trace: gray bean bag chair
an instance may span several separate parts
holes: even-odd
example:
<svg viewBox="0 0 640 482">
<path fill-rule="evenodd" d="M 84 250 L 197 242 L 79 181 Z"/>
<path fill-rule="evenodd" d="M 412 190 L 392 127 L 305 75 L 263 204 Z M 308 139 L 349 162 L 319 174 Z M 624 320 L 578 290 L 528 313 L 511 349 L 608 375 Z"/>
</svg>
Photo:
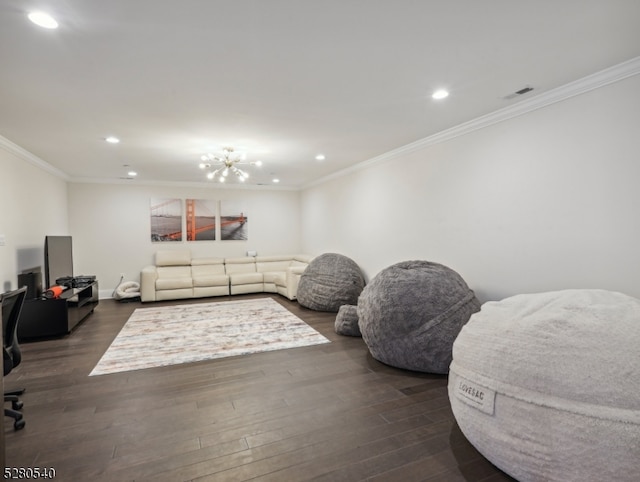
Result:
<svg viewBox="0 0 640 482">
<path fill-rule="evenodd" d="M 496 302 L 485 303 L 463 328 L 454 344 L 448 387 L 452 410 L 461 430 L 470 442 L 492 463 L 520 481 L 597 482 L 605 481 L 636 482 L 640 479 L 640 300 L 619 293 L 599 290 L 567 290 L 515 296 Z"/>
<path fill-rule="evenodd" d="M 351 305 L 342 305 L 339 309 L 335 322 L 335 332 L 340 335 L 349 336 L 360 337 L 362 336 L 360 331 L 358 321 L 357 306 Z"/>
<path fill-rule="evenodd" d="M 346 256 L 334 253 L 325 253 L 313 259 L 306 268 L 300 278 L 297 293 L 297 301 L 304 307 L 318 311 L 337 312 L 342 305 L 355 305 L 365 285 L 364 277 L 358 265 L 352 260 Z"/>
<path fill-rule="evenodd" d="M 472 314 L 480 309 L 480 303 L 459 274 L 446 266 L 433 262 L 417 260 L 398 263 L 383 270 L 365 287 L 358 301 L 358 313 L 360 330 L 372 356 L 383 363 L 400 368 L 424 372 L 446 374 L 452 357 L 452 345 L 460 330 Z"/>
</svg>

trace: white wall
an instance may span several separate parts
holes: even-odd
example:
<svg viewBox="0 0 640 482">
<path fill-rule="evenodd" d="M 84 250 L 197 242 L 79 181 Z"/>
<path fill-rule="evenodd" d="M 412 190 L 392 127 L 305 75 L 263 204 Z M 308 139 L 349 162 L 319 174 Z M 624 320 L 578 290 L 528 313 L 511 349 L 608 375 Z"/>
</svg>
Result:
<svg viewBox="0 0 640 482">
<path fill-rule="evenodd" d="M 110 295 L 123 271 L 128 279 L 137 280 L 142 267 L 152 262 L 155 250 L 169 246 L 192 248 L 196 256 L 241 256 L 253 248 L 260 254 L 342 252 L 360 263 L 369 279 L 391 263 L 409 259 L 426 259 L 446 264 L 461 273 L 483 302 L 519 293 L 575 287 L 594 287 L 617 290 L 640 298 L 640 222 L 636 211 L 640 204 L 640 135 L 640 76 L 635 76 L 506 121 L 353 173 L 302 191 L 239 190 L 114 184 L 71 183 L 28 162 L 0 141 L 0 233 L 6 236 L 6 246 L 0 246 L 0 289 L 15 289 L 19 270 L 43 263 L 44 236 L 71 234 L 74 239 L 74 273 L 97 275 L 103 296 Z M 149 238 L 149 198 L 168 197 L 247 201 L 251 218 L 249 241 L 152 243 Z"/>
<path fill-rule="evenodd" d="M 599 288 L 617 290 L 640 298 L 640 184 L 640 76 L 634 76 L 529 113 L 423 149 L 305 190 L 301 195 L 302 249 L 309 252 L 334 251 L 354 258 L 370 278 L 389 265 L 406 259 L 424 259 L 442 263 L 460 272 L 482 301 L 523 293 L 569 288 Z"/>
<path fill-rule="evenodd" d="M 301 253 L 300 229 L 299 193 L 294 191 L 263 189 L 218 189 L 210 188 L 147 186 L 139 184 L 95 184 L 70 182 L 69 187 L 69 222 L 74 248 L 74 271 L 76 275 L 87 274 L 96 275 L 99 282 L 101 297 L 108 297 L 116 287 L 122 273 L 126 274 L 125 280 L 139 281 L 139 275 L 142 268 L 153 263 L 153 255 L 159 249 L 189 248 L 195 257 L 230 257 L 245 256 L 248 250 L 255 250 L 259 255 L 290 254 Z M 206 199 L 221 201 L 242 201 L 248 208 L 248 241 L 150 242 L 150 202 L 151 198 Z"/>
<path fill-rule="evenodd" d="M 22 158 L 11 149 L 7 148 L 10 144 L 3 138 L 0 147 L 0 220 L 0 235 L 5 235 L 5 245 L 0 247 L 0 291 L 6 291 L 17 288 L 17 275 L 21 270 L 41 265 L 44 280 L 44 241 L 46 235 L 68 235 L 67 184 L 63 178 L 47 172 Z"/>
</svg>

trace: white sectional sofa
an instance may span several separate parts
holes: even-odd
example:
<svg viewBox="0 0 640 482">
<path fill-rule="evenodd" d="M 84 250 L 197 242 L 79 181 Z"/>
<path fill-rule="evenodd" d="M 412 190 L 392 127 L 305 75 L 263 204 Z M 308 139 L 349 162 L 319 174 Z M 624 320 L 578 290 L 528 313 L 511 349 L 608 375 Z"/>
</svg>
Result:
<svg viewBox="0 0 640 482">
<path fill-rule="evenodd" d="M 156 252 L 155 265 L 145 267 L 141 273 L 141 301 L 143 302 L 265 292 L 278 293 L 292 300 L 296 299 L 298 283 L 302 273 L 312 259 L 310 255 L 290 255 L 225 258 L 192 258 L 190 250 L 160 250 Z"/>
</svg>

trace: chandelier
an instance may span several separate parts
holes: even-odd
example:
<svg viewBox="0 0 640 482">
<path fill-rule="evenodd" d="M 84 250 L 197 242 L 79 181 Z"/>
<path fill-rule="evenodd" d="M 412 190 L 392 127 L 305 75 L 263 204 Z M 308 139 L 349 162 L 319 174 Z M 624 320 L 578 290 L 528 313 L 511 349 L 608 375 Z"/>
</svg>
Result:
<svg viewBox="0 0 640 482">
<path fill-rule="evenodd" d="M 240 165 L 261 166 L 262 161 L 249 162 L 245 161 L 243 156 L 232 157 L 234 152 L 234 147 L 224 147 L 222 157 L 210 154 L 206 154 L 201 157 L 202 162 L 199 165 L 200 168 L 208 171 L 206 175 L 209 180 L 216 180 L 217 175 L 217 182 L 225 182 L 230 174 L 234 174 L 240 182 L 245 182 L 249 177 L 249 173 L 236 166 Z"/>
</svg>

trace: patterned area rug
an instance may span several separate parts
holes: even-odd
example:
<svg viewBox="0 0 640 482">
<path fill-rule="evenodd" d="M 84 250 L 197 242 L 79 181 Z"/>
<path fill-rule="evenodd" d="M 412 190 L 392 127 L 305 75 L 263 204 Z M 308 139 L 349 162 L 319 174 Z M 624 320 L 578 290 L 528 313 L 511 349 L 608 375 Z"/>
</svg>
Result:
<svg viewBox="0 0 640 482">
<path fill-rule="evenodd" d="M 143 308 L 136 309 L 93 370 L 91 376 L 199 361 L 297 347 L 327 343 L 331 342 L 270 297 L 261 299 Z"/>
</svg>

